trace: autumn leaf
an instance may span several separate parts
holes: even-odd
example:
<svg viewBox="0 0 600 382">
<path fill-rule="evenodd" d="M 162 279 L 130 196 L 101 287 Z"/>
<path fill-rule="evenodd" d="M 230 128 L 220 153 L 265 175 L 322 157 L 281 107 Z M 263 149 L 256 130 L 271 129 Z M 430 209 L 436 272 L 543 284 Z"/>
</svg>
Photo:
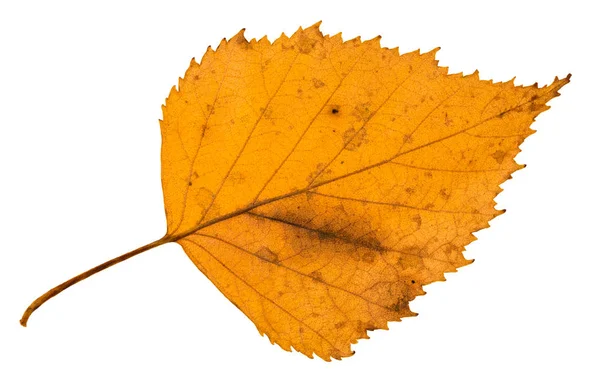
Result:
<svg viewBox="0 0 600 382">
<path fill-rule="evenodd" d="M 163 107 L 162 134 L 162 180 L 168 231 L 161 239 L 112 260 L 63 283 L 35 301 L 23 315 L 22 325 L 38 306 L 61 291 L 99 271 L 169 241 L 179 243 L 196 266 L 221 292 L 256 324 L 258 331 L 283 348 L 326 359 L 352 356 L 351 344 L 368 337 L 367 330 L 386 329 L 389 322 L 416 315 L 409 308 L 409 302 L 423 293 L 423 285 L 444 279 L 444 274 L 472 262 L 461 255 L 466 245 L 475 239 L 472 233 L 488 226 L 488 221 L 503 212 L 495 209 L 494 199 L 511 173 L 523 167 L 513 160 L 537 115 L 550 107 L 546 105 L 569 80 L 569 76 L 542 88 L 479 80 L 478 75 L 450 74 L 435 61 L 435 52 L 399 54 L 397 49 L 380 48 L 378 38 L 363 42 L 358 38 L 343 42 L 341 35 L 323 36 L 316 25 L 270 43 L 267 39 L 247 41 L 242 31 L 213 51 L 210 47 L 199 64 L 193 60 L 183 79 L 171 91 Z"/>
</svg>

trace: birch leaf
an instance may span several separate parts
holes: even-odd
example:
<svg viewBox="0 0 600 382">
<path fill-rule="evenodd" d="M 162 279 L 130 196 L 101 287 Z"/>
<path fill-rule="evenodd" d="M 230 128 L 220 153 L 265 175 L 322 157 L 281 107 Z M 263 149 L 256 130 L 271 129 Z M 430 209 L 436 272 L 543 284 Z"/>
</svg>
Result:
<svg viewBox="0 0 600 382">
<path fill-rule="evenodd" d="M 166 242 L 178 242 L 195 265 L 222 293 L 254 322 L 259 331 L 281 347 L 328 360 L 353 355 L 350 345 L 367 336 L 367 330 L 386 329 L 389 322 L 416 315 L 409 308 L 409 301 L 424 293 L 423 287 L 472 262 L 461 255 L 466 245 L 475 239 L 472 233 L 488 226 L 489 221 L 503 212 L 495 209 L 494 199 L 511 173 L 523 167 L 513 160 L 537 115 L 550 107 L 546 105 L 569 80 L 568 76 L 542 88 L 479 80 L 478 75 L 450 74 L 435 61 L 435 50 L 427 53 L 412 52 L 400 55 L 397 49 L 380 48 L 379 38 L 363 42 L 358 38 L 343 42 L 341 35 L 323 36 L 316 25 L 270 42 L 266 39 L 247 41 L 242 32 L 207 51 L 199 64 L 193 59 L 185 75 L 171 91 L 162 112 L 162 179 L 168 231 L 164 238 L 116 259 L 120 261 Z"/>
</svg>

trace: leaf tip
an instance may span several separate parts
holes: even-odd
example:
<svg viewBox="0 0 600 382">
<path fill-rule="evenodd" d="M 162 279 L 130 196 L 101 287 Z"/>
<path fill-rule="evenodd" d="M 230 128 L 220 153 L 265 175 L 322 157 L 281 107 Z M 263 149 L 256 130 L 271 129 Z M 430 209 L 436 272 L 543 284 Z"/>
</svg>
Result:
<svg viewBox="0 0 600 382">
<path fill-rule="evenodd" d="M 570 79 L 572 75 L 571 73 L 568 73 L 566 77 L 565 76 L 565 81 L 568 82 L 570 82 Z"/>
<path fill-rule="evenodd" d="M 571 82 L 570 81 L 572 75 L 570 72 L 565 78 L 561 79 L 560 79 L 556 76 L 554 80 L 555 83 L 559 83 L 556 90 L 556 94 L 559 95 L 561 94 L 557 91 L 561 88 L 567 84 Z"/>
</svg>

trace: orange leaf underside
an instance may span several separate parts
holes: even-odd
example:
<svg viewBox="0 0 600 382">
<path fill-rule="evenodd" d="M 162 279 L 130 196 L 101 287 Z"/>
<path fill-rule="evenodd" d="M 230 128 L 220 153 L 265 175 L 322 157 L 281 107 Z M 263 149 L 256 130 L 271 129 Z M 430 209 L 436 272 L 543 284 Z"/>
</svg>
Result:
<svg viewBox="0 0 600 382">
<path fill-rule="evenodd" d="M 163 108 L 162 133 L 162 178 L 169 237 L 178 242 L 198 268 L 273 342 L 288 350 L 293 348 L 312 358 L 313 353 L 326 360 L 353 355 L 350 345 L 367 336 L 366 330 L 385 329 L 388 322 L 415 315 L 409 308 L 409 302 L 423 293 L 423 285 L 444 279 L 444 274 L 471 263 L 461 255 L 465 246 L 476 238 L 471 233 L 488 226 L 489 220 L 502 213 L 493 207 L 501 185 L 520 166 L 513 160 L 535 117 L 568 81 L 568 77 L 542 88 L 479 80 L 478 75 L 447 74 L 447 68 L 437 66 L 435 52 L 399 54 L 397 49 L 380 48 L 378 38 L 363 43 L 358 38 L 344 42 L 340 35 L 323 36 L 316 25 L 270 43 L 266 38 L 248 42 L 241 32 L 215 49 L 208 49 L 200 64 L 193 60 L 177 90 L 174 86 Z"/>
</svg>

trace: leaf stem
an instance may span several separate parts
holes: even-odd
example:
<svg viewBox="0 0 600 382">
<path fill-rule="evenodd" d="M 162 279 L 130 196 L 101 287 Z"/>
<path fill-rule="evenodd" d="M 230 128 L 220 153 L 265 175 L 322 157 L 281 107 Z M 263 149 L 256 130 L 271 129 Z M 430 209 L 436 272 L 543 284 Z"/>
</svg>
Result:
<svg viewBox="0 0 600 382">
<path fill-rule="evenodd" d="M 140 247 L 136 249 L 112 259 L 106 262 L 92 268 L 54 287 L 31 303 L 24 313 L 20 321 L 22 326 L 26 327 L 29 318 L 34 311 L 47 301 L 71 286 L 101 271 L 130 258 L 166 243 L 173 241 L 172 237 L 166 236 L 165 237 Z"/>
</svg>

